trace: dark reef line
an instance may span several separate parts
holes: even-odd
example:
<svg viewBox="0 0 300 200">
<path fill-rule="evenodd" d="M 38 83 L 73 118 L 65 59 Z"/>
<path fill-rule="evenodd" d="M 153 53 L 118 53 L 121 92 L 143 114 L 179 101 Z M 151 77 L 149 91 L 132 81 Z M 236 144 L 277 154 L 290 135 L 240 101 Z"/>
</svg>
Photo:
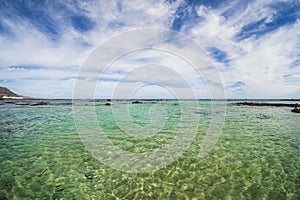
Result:
<svg viewBox="0 0 300 200">
<path fill-rule="evenodd" d="M 292 107 L 294 108 L 290 111 L 296 113 L 300 113 L 300 108 L 297 108 L 300 106 L 296 103 L 292 104 L 280 103 L 273 103 L 257 102 L 238 102 L 236 103 L 232 103 L 232 105 L 243 106 L 262 106 L 279 107 Z"/>
<path fill-rule="evenodd" d="M 238 103 L 233 103 L 233 105 L 242 106 L 265 106 L 280 107 L 298 107 L 298 104 L 296 103 L 292 104 L 280 103 L 273 103 L 257 102 L 236 102 Z"/>
</svg>

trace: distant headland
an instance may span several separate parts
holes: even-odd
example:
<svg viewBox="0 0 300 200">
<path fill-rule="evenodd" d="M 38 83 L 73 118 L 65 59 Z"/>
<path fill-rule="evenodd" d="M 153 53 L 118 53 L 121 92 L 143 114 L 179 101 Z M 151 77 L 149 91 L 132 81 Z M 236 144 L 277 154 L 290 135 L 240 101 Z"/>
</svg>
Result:
<svg viewBox="0 0 300 200">
<path fill-rule="evenodd" d="M 21 95 L 17 94 L 9 89 L 5 87 L 0 86 L 0 100 L 34 100 L 36 99 L 37 100 L 42 98 L 35 98 Z"/>
<path fill-rule="evenodd" d="M 5 87 L 1 87 L 0 85 L 0 99 L 22 99 L 26 98 L 26 97 L 19 95 L 13 92 L 7 88 Z"/>
</svg>

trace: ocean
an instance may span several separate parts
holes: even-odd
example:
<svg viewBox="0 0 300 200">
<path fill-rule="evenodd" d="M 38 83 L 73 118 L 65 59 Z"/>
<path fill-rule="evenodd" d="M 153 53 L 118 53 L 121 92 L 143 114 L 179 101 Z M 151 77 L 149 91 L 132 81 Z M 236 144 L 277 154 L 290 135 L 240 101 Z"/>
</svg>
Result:
<svg viewBox="0 0 300 200">
<path fill-rule="evenodd" d="M 72 105 L 72 100 L 46 100 L 48 105 L 33 106 L 27 105 L 37 101 L 32 100 L 16 101 L 18 105 L 14 103 L 0 105 L 0 199 L 192 199 L 300 199 L 300 114 L 291 112 L 290 107 L 242 106 L 233 105 L 234 101 L 202 101 L 184 100 L 138 101 L 134 104 L 130 101 L 121 100 L 105 101 L 75 100 Z M 220 120 L 216 124 L 221 131 L 208 136 L 214 120 Z M 198 156 L 208 140 L 211 147 L 204 156 Z M 88 120 L 97 119 L 95 123 Z"/>
</svg>

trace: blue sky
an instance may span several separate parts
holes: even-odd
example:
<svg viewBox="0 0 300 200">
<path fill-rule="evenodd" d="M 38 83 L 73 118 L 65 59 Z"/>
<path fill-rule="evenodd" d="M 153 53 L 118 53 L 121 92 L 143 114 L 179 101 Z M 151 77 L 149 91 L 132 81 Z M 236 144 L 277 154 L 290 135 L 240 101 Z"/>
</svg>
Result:
<svg viewBox="0 0 300 200">
<path fill-rule="evenodd" d="M 0 85 L 5 86 L 20 94 L 36 97 L 61 98 L 72 98 L 75 80 L 91 82 L 100 81 L 96 78 L 78 77 L 79 68 L 98 45 L 114 36 L 126 31 L 144 27 L 150 27 L 171 29 L 185 34 L 199 44 L 209 54 L 220 73 L 227 98 L 300 98 L 300 0 L 263 0 L 255 1 L 233 0 L 184 0 L 137 0 L 127 1 L 115 0 L 111 1 L 101 0 L 80 1 L 2 0 L 0 4 Z M 132 61 L 130 57 L 125 62 L 119 62 L 120 67 L 110 71 L 102 81 L 105 88 L 97 97 L 110 97 L 112 88 L 119 80 L 120 74 L 127 74 Z M 155 62 L 158 55 L 152 52 L 146 52 L 135 56 L 135 63 L 142 65 L 148 61 Z M 209 98 L 206 93 L 201 93 L 203 81 L 192 85 L 199 90 L 199 98 Z M 155 85 L 155 90 L 147 89 L 139 97 L 147 97 L 148 93 L 162 92 Z M 177 62 L 177 68 L 184 74 L 185 68 Z M 143 78 L 148 79 L 140 74 L 139 82 L 143 82 Z M 180 83 L 171 82 L 178 87 Z M 168 63 L 176 65 L 173 61 Z M 136 79 L 126 82 L 134 82 Z"/>
</svg>

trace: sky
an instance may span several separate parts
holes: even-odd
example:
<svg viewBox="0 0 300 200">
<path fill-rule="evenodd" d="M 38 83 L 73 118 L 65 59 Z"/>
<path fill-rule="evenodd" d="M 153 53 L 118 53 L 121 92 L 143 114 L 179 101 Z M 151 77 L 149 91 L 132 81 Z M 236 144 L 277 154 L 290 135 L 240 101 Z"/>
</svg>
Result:
<svg viewBox="0 0 300 200">
<path fill-rule="evenodd" d="M 84 1 L 58 0 L 0 0 L 0 86 L 5 86 L 17 93 L 25 96 L 49 98 L 73 98 L 76 83 L 82 86 L 77 98 L 114 98 L 114 91 L 123 91 L 122 97 L 128 91 L 132 97 L 147 98 L 174 98 L 179 96 L 189 98 L 191 89 L 195 98 L 300 98 L 300 0 L 259 0 L 255 1 L 235 0 L 131 0 L 88 0 Z M 192 67 L 180 56 L 157 49 L 143 49 L 118 58 L 118 47 L 125 47 L 126 41 L 133 47 L 147 46 L 149 42 L 143 32 L 130 40 L 116 42 L 107 47 L 107 51 L 95 53 L 104 44 L 125 33 L 149 27 L 176 31 L 195 42 L 203 51 L 188 51 L 187 46 L 180 47 L 175 37 L 168 40 L 164 38 L 156 41 L 159 47 L 171 48 L 175 51 L 186 52 L 202 59 L 207 55 L 213 64 L 215 76 L 220 78 L 217 82 L 222 85 L 223 94 L 213 91 L 212 86 L 216 84 L 214 77 L 205 74 L 205 68 L 199 68 L 200 74 L 194 73 Z M 99 70 L 106 66 L 99 66 L 98 70 L 86 69 L 87 62 L 97 68 L 96 62 L 91 64 L 94 56 L 117 58 L 105 73 L 101 75 Z M 95 94 L 86 93 L 85 90 L 92 90 Z"/>
</svg>

